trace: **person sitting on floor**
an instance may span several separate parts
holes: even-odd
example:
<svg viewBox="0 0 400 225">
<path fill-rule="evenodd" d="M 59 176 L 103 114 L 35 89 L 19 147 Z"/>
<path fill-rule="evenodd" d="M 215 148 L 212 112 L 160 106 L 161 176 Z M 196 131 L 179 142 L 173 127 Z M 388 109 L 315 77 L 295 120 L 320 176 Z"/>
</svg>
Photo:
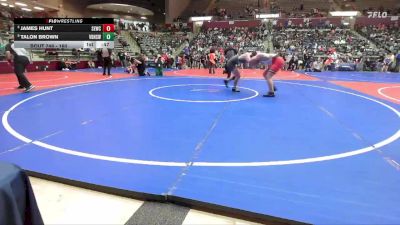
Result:
<svg viewBox="0 0 400 225">
<path fill-rule="evenodd" d="M 323 67 L 323 63 L 320 57 L 319 59 L 314 61 L 312 64 L 312 71 L 315 72 L 321 72 Z"/>
<path fill-rule="evenodd" d="M 66 59 L 64 58 L 62 58 L 60 62 L 60 69 L 63 70 L 69 70 L 66 64 Z"/>
<path fill-rule="evenodd" d="M 141 64 L 141 61 L 140 61 L 133 57 L 131 57 L 129 61 L 129 66 L 128 64 L 127 69 L 126 71 L 130 74 L 136 73 L 134 72 L 138 70 L 138 68 L 137 70 L 139 64 Z"/>
<path fill-rule="evenodd" d="M 95 69 L 95 64 L 92 59 L 89 59 L 88 63 L 88 67 L 93 69 L 94 67 Z"/>
</svg>

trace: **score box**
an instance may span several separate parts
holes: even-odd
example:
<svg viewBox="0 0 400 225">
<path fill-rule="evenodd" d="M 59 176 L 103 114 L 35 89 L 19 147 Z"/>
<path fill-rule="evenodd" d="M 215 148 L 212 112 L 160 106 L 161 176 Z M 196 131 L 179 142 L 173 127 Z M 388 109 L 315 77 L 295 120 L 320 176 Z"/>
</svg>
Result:
<svg viewBox="0 0 400 225">
<path fill-rule="evenodd" d="M 114 39 L 115 33 L 113 32 L 105 32 L 107 33 L 103 33 L 102 40 L 105 41 L 114 41 Z"/>
<path fill-rule="evenodd" d="M 114 32 L 115 30 L 114 24 L 103 24 L 103 32 Z"/>
</svg>

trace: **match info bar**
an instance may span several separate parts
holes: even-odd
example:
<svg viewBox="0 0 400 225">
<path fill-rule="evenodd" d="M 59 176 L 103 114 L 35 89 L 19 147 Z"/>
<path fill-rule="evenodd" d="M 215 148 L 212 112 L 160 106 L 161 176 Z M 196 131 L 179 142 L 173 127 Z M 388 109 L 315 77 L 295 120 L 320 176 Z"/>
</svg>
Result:
<svg viewBox="0 0 400 225">
<path fill-rule="evenodd" d="M 104 48 L 108 48 L 113 49 L 114 47 L 114 41 L 15 41 L 14 44 L 15 44 L 15 48 L 20 48 L 41 49 L 54 49 L 52 48 L 58 49 L 89 48 L 97 48 L 95 49 Z"/>
<path fill-rule="evenodd" d="M 105 18 L 67 18 L 63 19 L 59 18 L 19 18 L 14 20 L 14 42 L 16 48 L 33 48 L 37 49 L 46 48 L 61 48 L 65 49 L 72 48 L 101 48 L 105 47 L 110 48 L 114 48 L 115 29 L 113 19 Z"/>
</svg>

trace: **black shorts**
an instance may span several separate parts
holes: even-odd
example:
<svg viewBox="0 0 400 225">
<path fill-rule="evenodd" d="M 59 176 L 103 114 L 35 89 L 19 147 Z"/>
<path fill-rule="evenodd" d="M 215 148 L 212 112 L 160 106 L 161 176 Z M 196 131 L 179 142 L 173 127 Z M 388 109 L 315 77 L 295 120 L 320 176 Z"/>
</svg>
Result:
<svg viewBox="0 0 400 225">
<path fill-rule="evenodd" d="M 228 74 L 230 74 L 236 69 L 236 65 L 228 63 L 228 64 L 225 65 L 225 69 Z"/>
</svg>

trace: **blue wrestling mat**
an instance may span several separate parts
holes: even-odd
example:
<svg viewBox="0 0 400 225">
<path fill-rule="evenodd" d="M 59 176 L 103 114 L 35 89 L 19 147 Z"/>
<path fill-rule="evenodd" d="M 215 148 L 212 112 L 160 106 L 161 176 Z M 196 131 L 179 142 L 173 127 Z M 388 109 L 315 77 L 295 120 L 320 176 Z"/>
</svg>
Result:
<svg viewBox="0 0 400 225">
<path fill-rule="evenodd" d="M 400 173 L 400 129 L 400 108 L 398 104 L 375 98 L 325 81 L 277 81 L 277 98 L 262 98 L 267 88 L 264 80 L 241 80 L 241 93 L 233 93 L 223 85 L 221 79 L 178 77 L 131 78 L 90 83 L 35 92 L 24 95 L 0 96 L 0 108 L 2 116 L 2 125 L 0 129 L 0 160 L 16 163 L 29 171 L 127 192 L 142 193 L 161 199 L 186 202 L 262 216 L 316 224 L 400 224 Z M 330 73 L 337 79 L 345 75 L 337 73 Z M 317 76 L 331 79 L 325 72 Z M 399 77 L 392 81 L 399 82 Z"/>
</svg>

